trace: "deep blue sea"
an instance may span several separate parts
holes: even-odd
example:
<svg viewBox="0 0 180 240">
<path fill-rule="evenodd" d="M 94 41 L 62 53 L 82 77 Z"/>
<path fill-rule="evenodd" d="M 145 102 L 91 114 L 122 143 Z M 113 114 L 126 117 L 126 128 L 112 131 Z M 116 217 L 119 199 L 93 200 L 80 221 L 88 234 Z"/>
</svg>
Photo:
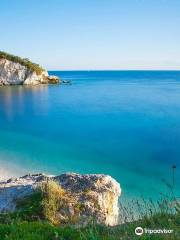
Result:
<svg viewBox="0 0 180 240">
<path fill-rule="evenodd" d="M 162 179 L 171 184 L 172 180 L 172 165 L 176 164 L 175 177 L 175 193 L 180 196 L 179 186 L 180 182 L 180 95 L 180 71 L 58 71 L 49 73 L 60 76 L 63 80 L 71 80 L 73 85 L 57 85 L 29 87 L 17 86 L 0 88 L 0 168 L 13 172 L 16 176 L 30 172 L 43 172 L 53 174 L 59 174 L 63 172 L 96 173 L 109 174 L 120 182 L 124 197 L 142 196 L 155 198 L 159 197 L 160 193 L 167 191 Z"/>
</svg>

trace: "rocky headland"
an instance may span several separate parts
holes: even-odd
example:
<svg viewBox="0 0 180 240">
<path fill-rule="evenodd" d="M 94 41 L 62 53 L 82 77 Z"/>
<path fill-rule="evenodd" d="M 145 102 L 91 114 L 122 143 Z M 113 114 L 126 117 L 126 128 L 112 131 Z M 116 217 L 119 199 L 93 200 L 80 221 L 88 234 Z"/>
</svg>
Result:
<svg viewBox="0 0 180 240">
<path fill-rule="evenodd" d="M 111 226 L 114 226 L 118 224 L 119 209 L 118 204 L 118 199 L 121 193 L 121 189 L 119 183 L 110 176 L 101 174 L 87 174 L 83 175 L 72 173 L 68 173 L 57 176 L 51 176 L 43 174 L 38 174 L 28 175 L 17 178 L 12 178 L 6 181 L 0 181 L 0 213 L 8 213 L 17 211 L 17 206 L 19 202 L 36 192 L 43 183 L 49 184 L 44 189 L 48 192 L 48 186 L 50 186 L 50 191 L 54 188 L 55 197 L 60 193 L 59 201 L 61 202 L 60 206 L 57 210 L 58 217 L 62 220 L 69 219 L 76 219 L 76 223 L 81 223 L 85 224 L 89 222 L 89 220 L 93 218 L 98 223 Z M 53 181 L 61 190 L 55 189 L 54 186 Z M 50 202 L 52 200 L 54 196 L 51 196 Z"/>
<path fill-rule="evenodd" d="M 49 84 L 56 84 L 61 83 L 61 80 L 56 76 L 49 76 L 47 71 L 37 64 L 32 62 L 28 59 L 21 58 L 4 52 L 0 51 L 0 86 L 7 85 L 28 85 Z"/>
</svg>

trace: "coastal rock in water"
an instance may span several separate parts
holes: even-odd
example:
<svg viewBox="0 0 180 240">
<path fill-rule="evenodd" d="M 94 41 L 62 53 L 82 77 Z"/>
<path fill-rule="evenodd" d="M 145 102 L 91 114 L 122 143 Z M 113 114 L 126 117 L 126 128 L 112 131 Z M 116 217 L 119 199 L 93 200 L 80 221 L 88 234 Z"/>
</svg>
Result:
<svg viewBox="0 0 180 240">
<path fill-rule="evenodd" d="M 55 76 L 48 76 L 47 79 L 49 84 L 56 84 L 60 83 L 60 81 L 59 77 Z"/>
<path fill-rule="evenodd" d="M 83 175 L 72 173 L 68 173 L 57 176 L 50 176 L 42 174 L 27 175 L 23 177 L 17 178 L 13 178 L 3 182 L 2 180 L 0 183 L 0 212 L 11 212 L 16 210 L 16 204 L 17 200 L 21 199 L 33 193 L 37 188 L 39 184 L 48 179 L 55 181 L 66 191 L 72 195 L 76 202 L 83 206 L 82 210 L 79 214 L 80 218 L 83 219 L 83 224 L 88 223 L 89 219 L 95 219 L 99 223 L 112 226 L 117 225 L 118 223 L 119 210 L 118 205 L 118 199 L 121 193 L 121 189 L 119 183 L 111 177 L 107 175 L 99 174 L 87 174 Z M 70 208 L 68 212 L 73 215 L 72 203 L 69 203 Z M 66 209 L 64 212 L 68 210 Z"/>
<path fill-rule="evenodd" d="M 69 80 L 62 80 L 62 83 L 68 85 L 72 85 L 72 82 Z"/>
<path fill-rule="evenodd" d="M 25 85 L 35 85 L 42 84 L 46 84 L 49 82 L 47 81 L 48 75 L 47 71 L 42 71 L 40 75 L 36 75 L 38 74 L 34 71 L 35 72 L 29 71 L 28 72 L 28 73 L 23 83 Z"/>
<path fill-rule="evenodd" d="M 49 81 L 50 76 L 48 76 L 48 72 L 45 70 L 43 70 L 39 72 L 37 72 L 20 63 L 12 61 L 9 60 L 4 58 L 0 58 L 0 86 L 5 85 L 32 85 L 43 84 L 47 84 L 51 81 Z M 58 78 L 57 76 L 56 80 L 50 82 L 53 83 L 59 83 Z M 55 79 L 55 77 L 52 78 Z"/>
</svg>

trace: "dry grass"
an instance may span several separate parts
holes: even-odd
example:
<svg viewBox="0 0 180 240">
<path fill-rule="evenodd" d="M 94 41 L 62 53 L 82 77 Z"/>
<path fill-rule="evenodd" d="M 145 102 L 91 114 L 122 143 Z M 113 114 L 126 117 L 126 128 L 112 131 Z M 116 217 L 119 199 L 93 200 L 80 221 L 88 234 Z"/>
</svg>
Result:
<svg viewBox="0 0 180 240">
<path fill-rule="evenodd" d="M 78 217 L 79 213 L 78 205 L 76 199 L 68 192 L 63 189 L 59 184 L 54 181 L 50 180 L 51 181 L 46 181 L 42 183 L 39 187 L 41 192 L 42 192 L 42 209 L 45 219 L 49 220 L 52 224 L 57 225 L 68 223 L 73 223 L 77 221 L 78 221 Z"/>
</svg>

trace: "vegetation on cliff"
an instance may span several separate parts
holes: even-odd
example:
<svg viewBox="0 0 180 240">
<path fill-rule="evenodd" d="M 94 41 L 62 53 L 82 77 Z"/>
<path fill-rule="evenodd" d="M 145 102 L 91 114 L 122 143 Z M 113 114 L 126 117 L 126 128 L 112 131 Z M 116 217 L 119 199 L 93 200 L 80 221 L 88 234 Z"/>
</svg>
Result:
<svg viewBox="0 0 180 240">
<path fill-rule="evenodd" d="M 22 58 L 18 56 L 13 55 L 2 51 L 0 51 L 0 59 L 6 59 L 13 62 L 18 63 L 28 68 L 29 70 L 34 71 L 35 71 L 37 75 L 40 75 L 44 70 L 41 66 L 37 64 L 32 62 L 28 59 L 26 58 Z"/>
<path fill-rule="evenodd" d="M 155 204 L 152 201 L 134 202 L 127 207 L 120 206 L 125 220 L 124 224 L 114 227 L 109 227 L 96 224 L 94 219 L 85 227 L 78 225 L 74 226 L 75 218 L 73 222 L 68 219 L 65 222 L 63 216 L 59 214 L 60 207 L 66 207 L 67 203 L 73 202 L 72 196 L 69 195 L 69 193 L 64 191 L 59 185 L 51 181 L 49 181 L 42 184 L 37 191 L 21 200 L 17 202 L 17 212 L 0 214 L 0 239 L 3 240 L 7 239 L 12 240 L 58 240 L 124 240 L 149 239 L 154 240 L 159 239 L 166 240 L 178 240 L 180 232 L 179 228 L 180 224 L 180 206 L 178 201 L 173 196 L 169 198 L 164 197 L 163 200 Z M 135 228 L 138 226 L 149 229 L 162 229 L 173 230 L 173 234 L 144 234 L 140 237 L 135 235 Z M 138 218 L 134 215 L 133 211 L 136 206 L 139 214 Z"/>
</svg>

